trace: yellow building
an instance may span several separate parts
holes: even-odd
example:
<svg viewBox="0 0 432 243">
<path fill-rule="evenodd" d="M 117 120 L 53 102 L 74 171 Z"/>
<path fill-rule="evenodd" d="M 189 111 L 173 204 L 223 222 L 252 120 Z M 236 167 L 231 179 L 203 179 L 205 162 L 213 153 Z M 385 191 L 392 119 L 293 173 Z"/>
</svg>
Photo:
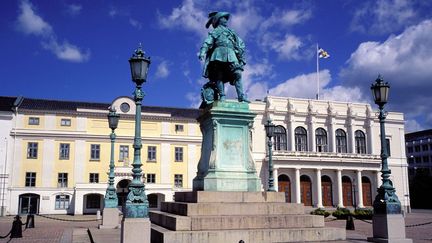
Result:
<svg viewBox="0 0 432 243">
<path fill-rule="evenodd" d="M 119 206 L 123 205 L 128 191 L 128 184 L 132 179 L 131 174 L 133 155 L 133 141 L 135 125 L 135 103 L 130 97 L 120 97 L 110 104 L 30 99 L 26 98 L 18 100 L 11 124 L 12 151 L 7 158 L 10 162 L 9 189 L 7 214 L 25 213 L 58 214 L 78 214 L 93 213 L 103 208 L 103 199 L 107 187 L 110 155 L 109 127 L 107 117 L 109 105 L 115 106 L 120 116 L 120 121 L 116 131 L 117 137 L 115 145 L 115 183 L 119 198 Z M 151 208 L 157 207 L 161 200 L 172 200 L 173 192 L 179 190 L 190 190 L 200 153 L 201 133 L 195 119 L 199 112 L 195 109 L 188 109 L 142 106 L 142 145 L 141 156 L 144 181 Z"/>
</svg>

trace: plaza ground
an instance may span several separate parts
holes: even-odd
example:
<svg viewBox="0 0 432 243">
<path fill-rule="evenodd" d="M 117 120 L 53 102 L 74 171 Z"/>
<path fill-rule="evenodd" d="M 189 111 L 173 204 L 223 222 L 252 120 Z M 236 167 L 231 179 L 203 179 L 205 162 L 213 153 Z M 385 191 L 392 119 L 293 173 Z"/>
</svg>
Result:
<svg viewBox="0 0 432 243">
<path fill-rule="evenodd" d="M 58 215 L 54 215 L 49 218 L 39 216 L 35 216 L 35 228 L 30 228 L 23 231 L 23 238 L 8 239 L 10 238 L 0 239 L 0 242 L 48 243 L 78 243 L 91 242 L 86 229 L 90 229 L 94 242 L 112 243 L 116 243 L 120 242 L 120 229 L 108 230 L 100 230 L 96 228 L 102 221 L 97 220 L 95 215 L 82 215 L 78 216 Z M 407 237 L 413 239 L 414 242 L 432 242 L 432 210 L 413 210 L 413 212 L 408 214 L 405 220 Z M 355 230 L 347 230 L 347 240 L 342 242 L 367 242 L 366 238 L 372 236 L 372 225 L 370 220 L 363 221 L 359 220 L 355 220 Z M 10 231 L 13 219 L 13 216 L 0 217 L 0 236 L 4 236 Z M 325 220 L 326 227 L 341 227 L 345 229 L 346 221 L 342 220 L 336 220 L 330 217 Z M 26 218 L 23 217 L 22 221 L 25 222 Z"/>
</svg>

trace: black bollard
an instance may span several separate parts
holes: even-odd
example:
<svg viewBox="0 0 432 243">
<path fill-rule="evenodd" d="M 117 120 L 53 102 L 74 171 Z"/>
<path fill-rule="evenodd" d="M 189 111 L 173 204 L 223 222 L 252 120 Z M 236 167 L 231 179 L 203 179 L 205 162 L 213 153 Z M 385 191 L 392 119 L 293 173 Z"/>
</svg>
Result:
<svg viewBox="0 0 432 243">
<path fill-rule="evenodd" d="M 355 230 L 354 221 L 353 216 L 352 215 L 348 215 L 347 217 L 346 224 L 346 230 Z"/>
<path fill-rule="evenodd" d="M 13 222 L 11 232 L 10 238 L 22 238 L 22 223 L 21 218 L 18 214 L 16 217 L 15 215 L 15 220 Z"/>
<path fill-rule="evenodd" d="M 32 214 L 28 214 L 27 217 L 26 224 L 26 228 L 32 228 L 36 227 L 34 225 L 34 215 Z"/>
</svg>

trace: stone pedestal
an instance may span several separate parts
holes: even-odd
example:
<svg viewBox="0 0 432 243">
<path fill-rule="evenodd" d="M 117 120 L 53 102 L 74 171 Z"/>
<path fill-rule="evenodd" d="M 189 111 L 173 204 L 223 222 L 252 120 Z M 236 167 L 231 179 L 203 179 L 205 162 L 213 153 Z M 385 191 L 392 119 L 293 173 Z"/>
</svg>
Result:
<svg viewBox="0 0 432 243">
<path fill-rule="evenodd" d="M 149 218 L 123 218 L 122 222 L 121 237 L 121 243 L 138 243 L 136 242 L 145 243 L 150 243 L 150 234 L 151 224 Z"/>
<path fill-rule="evenodd" d="M 257 175 L 254 162 L 252 158 L 250 143 L 250 130 L 253 124 L 253 120 L 256 115 L 250 111 L 248 103 L 243 103 L 235 101 L 226 101 L 222 102 L 216 101 L 210 107 L 206 108 L 198 119 L 203 137 L 201 153 L 201 157 L 198 166 L 197 176 L 193 180 L 193 191 L 260 191 L 261 187 L 261 181 Z"/>
<path fill-rule="evenodd" d="M 99 229 L 112 229 L 119 228 L 120 224 L 119 217 L 120 210 L 119 212 L 118 208 L 104 208 L 103 211 L 102 223 L 103 224 L 99 225 Z"/>
<path fill-rule="evenodd" d="M 410 243 L 414 242 L 410 239 L 407 239 L 405 233 L 405 222 L 402 214 L 375 214 L 373 217 L 373 237 L 368 238 L 368 241 L 372 242 L 393 243 Z"/>
</svg>

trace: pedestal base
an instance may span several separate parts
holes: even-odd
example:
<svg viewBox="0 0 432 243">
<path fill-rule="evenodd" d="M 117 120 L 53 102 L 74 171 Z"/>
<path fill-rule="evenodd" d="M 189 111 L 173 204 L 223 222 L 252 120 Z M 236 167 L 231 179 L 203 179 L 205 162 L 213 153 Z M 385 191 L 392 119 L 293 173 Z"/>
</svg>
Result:
<svg viewBox="0 0 432 243">
<path fill-rule="evenodd" d="M 150 239 L 151 233 L 150 234 L 151 224 L 149 218 L 125 218 L 122 220 L 121 237 L 121 243 L 138 243 L 136 242 L 145 243 L 150 243 Z"/>
<path fill-rule="evenodd" d="M 377 214 L 373 216 L 373 237 L 368 238 L 368 241 L 372 242 L 376 242 L 403 243 L 410 243 L 414 242 L 410 239 L 407 239 L 405 233 L 405 223 L 402 214 L 390 214 L 386 215 L 382 214 Z"/>
<path fill-rule="evenodd" d="M 119 217 L 119 212 L 118 208 L 104 208 L 103 211 L 102 223 L 103 224 L 99 225 L 99 229 L 112 229 L 119 228 L 120 224 Z"/>
</svg>

